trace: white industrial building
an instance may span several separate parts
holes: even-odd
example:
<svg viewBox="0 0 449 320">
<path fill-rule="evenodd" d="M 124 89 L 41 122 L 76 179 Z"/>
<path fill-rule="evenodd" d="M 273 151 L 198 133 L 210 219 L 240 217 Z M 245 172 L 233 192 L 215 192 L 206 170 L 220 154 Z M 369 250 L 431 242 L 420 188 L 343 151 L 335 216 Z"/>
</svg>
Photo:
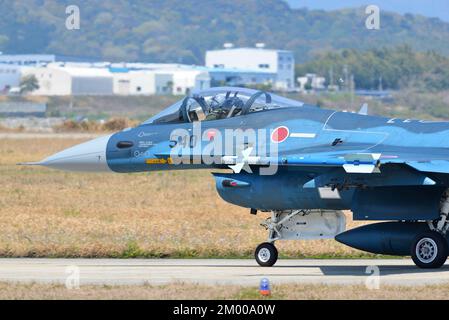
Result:
<svg viewBox="0 0 449 320">
<path fill-rule="evenodd" d="M 21 78 L 33 74 L 39 82 L 39 89 L 32 92 L 33 95 L 61 96 L 72 95 L 159 95 L 167 94 L 186 95 L 193 91 L 207 89 L 213 86 L 248 86 L 266 85 L 270 86 L 275 90 L 282 90 L 289 91 L 294 89 L 294 58 L 292 52 L 281 50 L 270 50 L 260 46 L 253 48 L 233 48 L 229 46 L 223 50 L 215 50 L 206 52 L 206 66 L 192 66 L 180 64 L 134 63 L 80 62 L 55 62 L 55 55 L 0 55 L 0 94 L 14 93 L 19 89 Z"/>
<path fill-rule="evenodd" d="M 2 93 L 6 93 L 12 88 L 17 87 L 20 85 L 21 77 L 21 69 L 19 66 L 6 64 L 1 64 L 0 62 L 0 94 Z"/>
<path fill-rule="evenodd" d="M 174 95 L 185 95 L 189 94 L 192 90 L 202 90 L 210 88 L 210 84 L 211 80 L 209 73 L 206 71 L 200 70 L 193 68 L 195 69 L 178 69 L 157 71 L 163 73 L 172 75 L 172 86 Z"/>
<path fill-rule="evenodd" d="M 38 81 L 40 88 L 32 93 L 34 95 L 59 96 L 70 95 L 113 95 L 113 78 L 108 69 L 96 68 L 65 67 L 56 64 L 45 67 L 26 67 L 22 68 L 22 76 L 34 75 Z"/>
<path fill-rule="evenodd" d="M 171 88 L 172 77 L 170 74 L 158 73 L 154 71 L 144 70 L 129 70 L 125 71 L 112 71 L 113 79 L 113 93 L 119 95 L 152 95 L 171 94 L 172 89 Z"/>
<path fill-rule="evenodd" d="M 207 72 L 193 68 L 167 68 L 163 67 L 159 69 L 130 70 L 125 68 L 110 68 L 114 81 L 114 94 L 123 95 L 161 95 L 166 94 L 183 95 L 187 94 L 193 90 L 202 90 L 210 87 L 210 77 Z"/>
<path fill-rule="evenodd" d="M 113 93 L 119 95 L 150 95 L 155 94 L 155 76 L 153 72 L 147 71 L 141 71 L 137 72 L 133 71 L 128 71 L 124 72 L 113 72 Z"/>
<path fill-rule="evenodd" d="M 326 89 L 325 85 L 326 81 L 325 77 L 316 76 L 318 75 L 311 73 L 309 73 L 305 75 L 297 78 L 297 81 L 299 85 L 299 89 L 302 91 L 315 90 L 324 90 Z"/>
<path fill-rule="evenodd" d="M 208 71 L 210 75 L 211 79 L 211 86 L 217 87 L 220 86 L 248 86 L 267 85 L 272 86 L 276 81 L 276 74 L 264 71 L 258 70 L 247 70 L 227 68 L 209 68 Z"/>
<path fill-rule="evenodd" d="M 290 51 L 265 49 L 263 45 L 259 44 L 257 48 L 234 48 L 228 43 L 227 48 L 220 50 L 206 51 L 206 67 L 217 69 L 233 69 L 240 70 L 244 73 L 254 72 L 252 82 L 259 84 L 266 84 L 267 80 L 272 81 L 271 86 L 277 90 L 293 90 L 295 85 L 294 76 L 294 70 L 295 62 L 293 52 Z M 271 75 L 269 80 L 267 75 Z"/>
<path fill-rule="evenodd" d="M 38 81 L 39 85 L 39 89 L 32 92 L 33 95 L 55 96 L 76 95 L 159 95 L 165 94 L 184 95 L 194 90 L 201 90 L 210 88 L 210 77 L 208 72 L 194 67 L 190 68 L 183 67 L 179 69 L 174 69 L 166 68 L 151 70 L 136 70 L 124 68 L 106 68 L 90 67 L 83 65 L 53 63 L 46 66 L 36 67 L 21 67 L 18 71 L 18 80 L 20 83 L 20 78 L 29 75 L 34 75 Z"/>
</svg>

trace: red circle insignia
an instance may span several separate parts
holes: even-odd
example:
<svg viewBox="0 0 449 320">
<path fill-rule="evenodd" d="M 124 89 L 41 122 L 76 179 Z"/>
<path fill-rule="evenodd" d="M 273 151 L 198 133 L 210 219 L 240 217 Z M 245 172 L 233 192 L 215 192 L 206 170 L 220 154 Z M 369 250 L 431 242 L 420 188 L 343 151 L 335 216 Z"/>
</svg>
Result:
<svg viewBox="0 0 449 320">
<path fill-rule="evenodd" d="M 285 141 L 289 136 L 289 131 L 288 127 L 283 126 L 276 128 L 272 133 L 271 138 L 272 142 L 277 143 L 281 143 Z"/>
<path fill-rule="evenodd" d="M 217 134 L 217 131 L 215 129 L 211 129 L 207 131 L 207 137 L 209 140 L 210 141 L 214 140 Z"/>
</svg>

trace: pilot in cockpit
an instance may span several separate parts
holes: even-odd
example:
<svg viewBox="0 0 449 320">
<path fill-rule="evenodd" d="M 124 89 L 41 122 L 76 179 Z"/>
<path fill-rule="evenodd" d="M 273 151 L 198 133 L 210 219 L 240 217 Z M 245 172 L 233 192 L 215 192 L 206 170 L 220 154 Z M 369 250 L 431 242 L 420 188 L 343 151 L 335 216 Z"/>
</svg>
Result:
<svg viewBox="0 0 449 320">
<path fill-rule="evenodd" d="M 239 114 L 242 110 L 245 104 L 241 98 L 237 97 L 238 93 L 231 97 L 229 92 L 226 96 L 220 95 L 215 96 L 210 100 L 209 107 L 209 111 L 206 117 L 206 121 L 214 120 L 218 120 L 233 117 Z"/>
<path fill-rule="evenodd" d="M 155 116 L 147 120 L 144 124 L 152 124 L 156 123 L 160 124 L 171 123 L 189 123 L 201 121 L 221 120 L 239 116 L 244 116 L 253 113 L 276 108 L 298 107 L 304 105 L 303 103 L 261 91 L 245 88 L 220 88 L 213 88 L 201 91 L 188 96 L 172 105 Z"/>
</svg>

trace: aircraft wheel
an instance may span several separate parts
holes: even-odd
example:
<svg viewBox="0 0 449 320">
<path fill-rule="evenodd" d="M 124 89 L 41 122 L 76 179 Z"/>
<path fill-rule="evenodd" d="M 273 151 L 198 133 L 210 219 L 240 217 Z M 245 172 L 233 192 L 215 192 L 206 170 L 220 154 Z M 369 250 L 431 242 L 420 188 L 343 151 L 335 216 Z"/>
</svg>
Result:
<svg viewBox="0 0 449 320">
<path fill-rule="evenodd" d="M 430 269 L 431 268 L 439 268 L 444 265 L 444 264 L 447 259 L 449 251 L 447 242 L 443 235 L 435 231 L 423 233 L 415 237 L 411 247 L 411 255 L 414 262 L 418 267 Z"/>
<path fill-rule="evenodd" d="M 255 258 L 258 264 L 263 267 L 270 267 L 274 265 L 277 261 L 278 259 L 278 251 L 275 246 L 271 243 L 264 243 L 259 245 L 256 249 L 255 254 Z"/>
</svg>

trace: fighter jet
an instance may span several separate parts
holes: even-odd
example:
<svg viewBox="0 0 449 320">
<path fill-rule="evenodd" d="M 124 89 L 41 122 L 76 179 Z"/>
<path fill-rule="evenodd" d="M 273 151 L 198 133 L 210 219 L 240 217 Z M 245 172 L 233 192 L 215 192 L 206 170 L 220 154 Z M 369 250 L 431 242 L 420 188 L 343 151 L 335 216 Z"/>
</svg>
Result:
<svg viewBox="0 0 449 320">
<path fill-rule="evenodd" d="M 130 173 L 164 170 L 213 169 L 218 193 L 226 202 L 247 208 L 251 214 L 270 213 L 262 225 L 268 232 L 268 240 L 257 247 L 255 257 L 258 264 L 265 267 L 274 266 L 279 256 L 274 242 L 286 240 L 333 239 L 352 247 L 377 254 L 411 256 L 417 266 L 423 268 L 440 268 L 449 256 L 448 230 L 449 194 L 449 123 L 390 118 L 368 115 L 366 105 L 357 113 L 327 110 L 266 92 L 242 88 L 224 87 L 195 92 L 138 126 L 84 143 L 51 156 L 41 162 L 28 164 L 73 171 Z M 354 220 L 378 222 L 347 231 L 344 210 L 352 213 Z"/>
</svg>

